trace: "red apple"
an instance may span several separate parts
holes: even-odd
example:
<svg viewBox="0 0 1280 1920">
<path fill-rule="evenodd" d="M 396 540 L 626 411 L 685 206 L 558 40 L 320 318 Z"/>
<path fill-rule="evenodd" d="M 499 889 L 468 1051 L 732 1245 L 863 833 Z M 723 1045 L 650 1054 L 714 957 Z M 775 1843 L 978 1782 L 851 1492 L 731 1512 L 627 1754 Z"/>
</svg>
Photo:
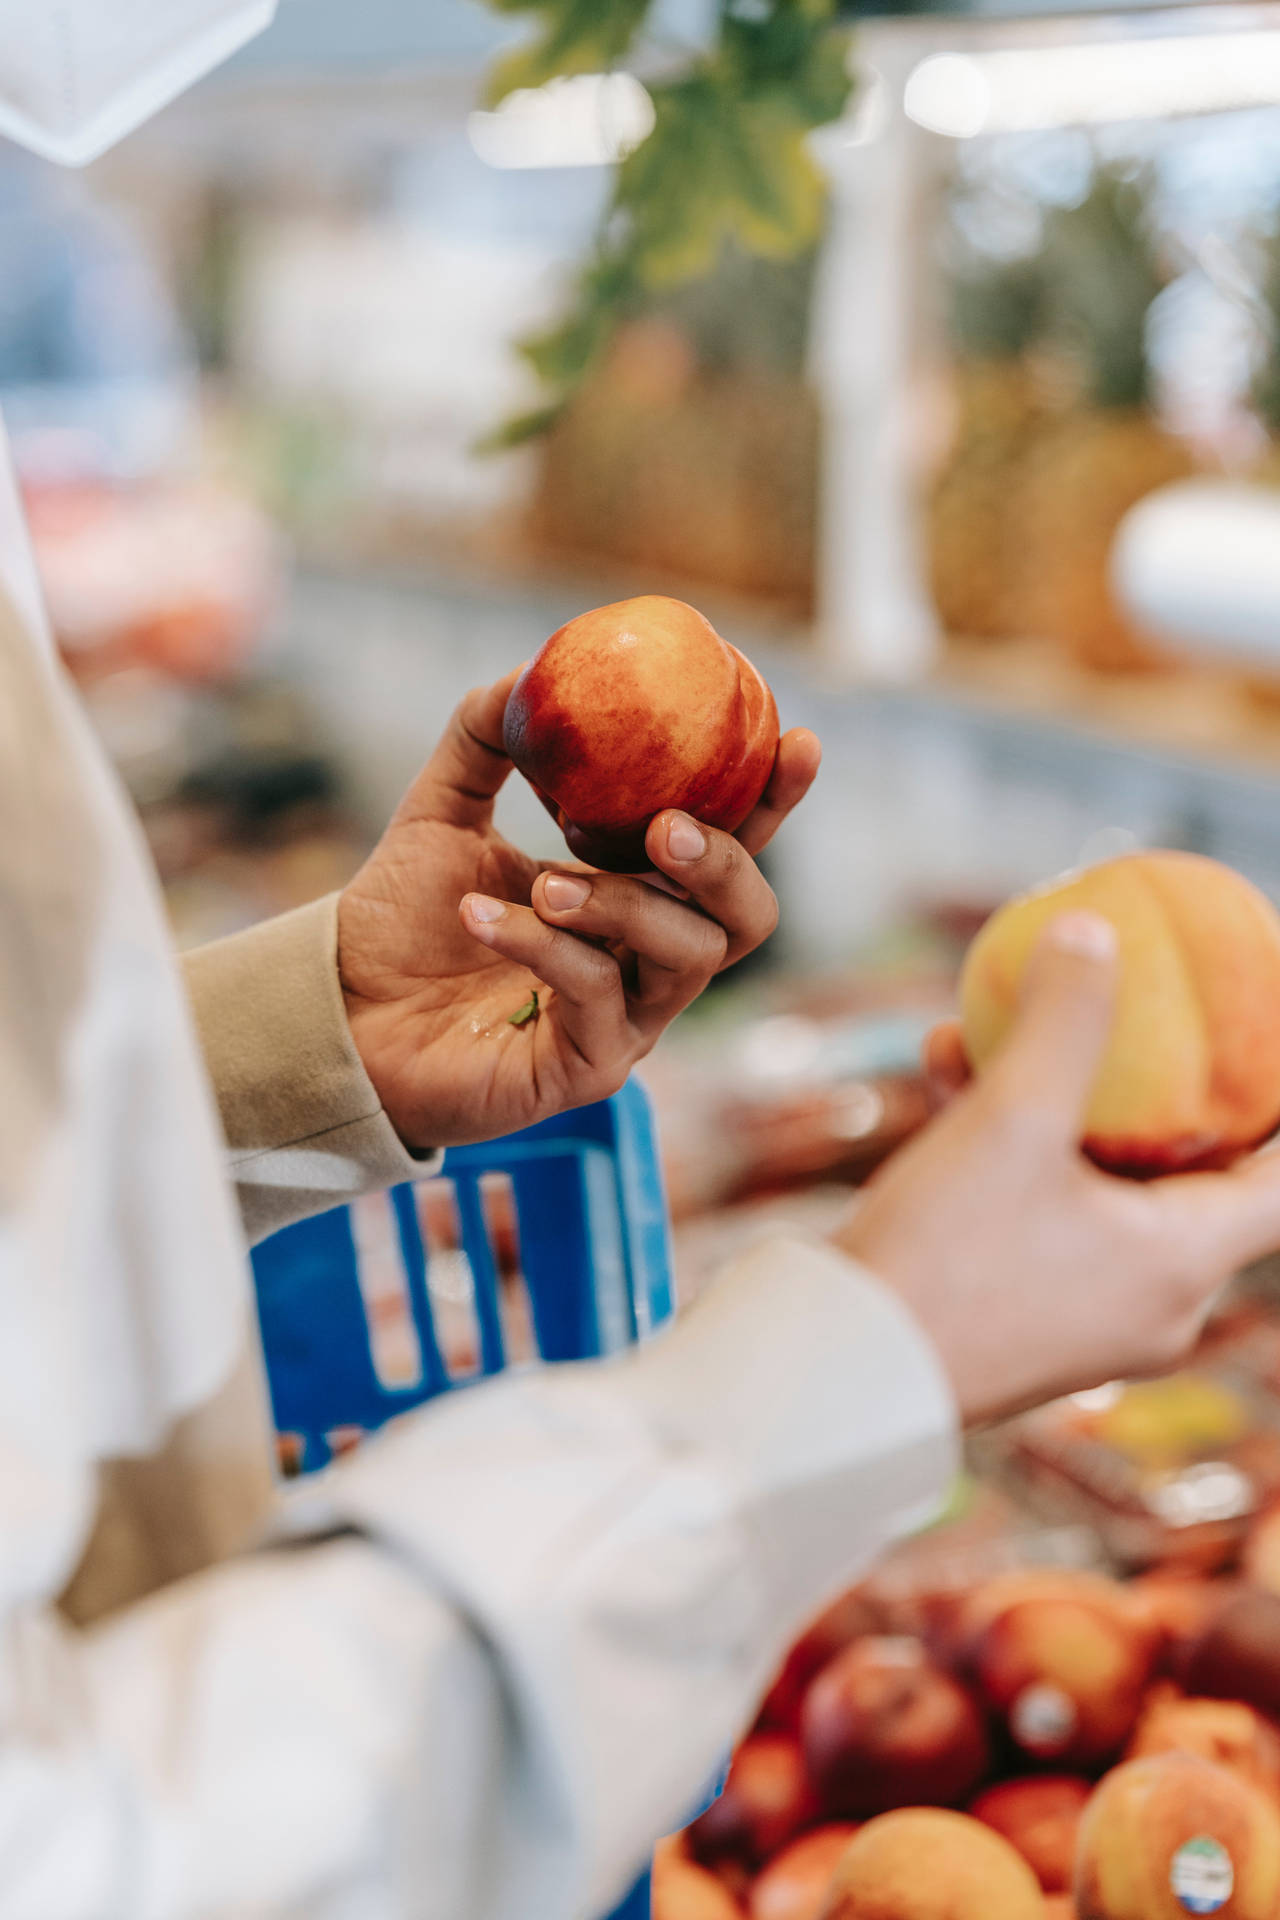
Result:
<svg viewBox="0 0 1280 1920">
<path fill-rule="evenodd" d="M 1066 1892 L 1070 1888 L 1077 1830 L 1092 1789 L 1089 1781 L 1073 1775 L 1041 1775 L 1008 1780 L 986 1790 L 969 1806 L 970 1813 L 1005 1836 L 1031 1866 L 1046 1893 Z"/>
<path fill-rule="evenodd" d="M 818 1828 L 792 1842 L 769 1863 L 753 1882 L 748 1901 L 749 1920 L 818 1920 L 838 1862 L 858 1828 L 852 1823 L 834 1823 Z"/>
<path fill-rule="evenodd" d="M 722 1795 L 688 1828 L 689 1842 L 695 1856 L 705 1864 L 729 1857 L 755 1867 L 783 1847 L 817 1812 L 799 1745 L 792 1737 L 779 1733 L 760 1733 L 745 1740 L 734 1755 Z"/>
<path fill-rule="evenodd" d="M 643 840 L 650 820 L 667 807 L 678 807 L 711 826 L 735 831 L 758 802 L 770 777 L 780 735 L 773 693 L 753 665 L 688 604 L 660 596 L 644 596 L 595 609 L 570 621 L 547 640 L 519 677 L 508 702 L 504 723 L 504 749 L 558 822 L 573 855 L 599 868 L 636 874 L 650 869 Z"/>
<path fill-rule="evenodd" d="M 883 1623 L 881 1611 L 861 1589 L 853 1588 L 827 1607 L 795 1642 L 763 1702 L 759 1718 L 761 1726 L 775 1726 L 791 1730 L 797 1729 L 803 1695 L 816 1674 L 838 1653 L 855 1640 L 879 1632 Z"/>
<path fill-rule="evenodd" d="M 976 1705 L 959 1683 L 931 1661 L 920 1641 L 906 1637 L 874 1636 L 854 1643 L 827 1665 L 810 1686 L 802 1707 L 802 1739 L 810 1776 L 826 1809 L 834 1815 L 859 1817 L 918 1802 L 946 1805 L 966 1800 L 987 1769 L 989 1755 L 985 1727 Z"/>
</svg>

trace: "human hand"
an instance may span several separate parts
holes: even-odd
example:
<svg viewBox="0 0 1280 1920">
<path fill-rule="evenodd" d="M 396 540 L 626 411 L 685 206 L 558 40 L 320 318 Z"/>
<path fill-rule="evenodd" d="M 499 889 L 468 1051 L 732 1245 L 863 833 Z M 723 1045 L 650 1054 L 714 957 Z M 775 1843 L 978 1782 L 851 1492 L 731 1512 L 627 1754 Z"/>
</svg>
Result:
<svg viewBox="0 0 1280 1920">
<path fill-rule="evenodd" d="M 895 1288 L 931 1336 L 951 1378 L 965 1421 L 989 1420 L 1059 1394 L 1175 1365 L 1191 1348 L 1219 1287 L 1241 1266 L 1280 1245 L 1280 1155 L 1262 1154 L 1225 1173 L 1193 1173 L 1141 1184 L 1099 1172 L 1078 1150 L 1081 1120 L 1113 1015 L 1117 942 L 1106 919 L 1074 912 L 1051 926 L 1030 973 L 1018 1024 L 991 1070 L 970 1086 L 958 1030 L 944 1027 L 931 1039 L 925 1062 L 935 1088 L 951 1096 L 947 1110 L 884 1168 L 838 1235 L 837 1243 Z"/>
<path fill-rule="evenodd" d="M 760 944 L 776 926 L 777 902 L 752 859 L 812 784 L 821 754 L 815 735 L 800 729 L 784 735 L 764 798 L 736 836 L 699 826 L 673 809 L 655 817 L 645 846 L 664 883 L 601 873 L 570 862 L 534 862 L 503 838 L 493 826 L 494 799 L 512 769 L 502 749 L 502 720 L 515 675 L 467 695 L 371 857 L 339 898 L 338 965 L 352 1034 L 384 1108 L 406 1144 L 421 1149 L 495 1137 L 615 1092 L 673 1017 L 699 994 L 713 975 Z"/>
</svg>

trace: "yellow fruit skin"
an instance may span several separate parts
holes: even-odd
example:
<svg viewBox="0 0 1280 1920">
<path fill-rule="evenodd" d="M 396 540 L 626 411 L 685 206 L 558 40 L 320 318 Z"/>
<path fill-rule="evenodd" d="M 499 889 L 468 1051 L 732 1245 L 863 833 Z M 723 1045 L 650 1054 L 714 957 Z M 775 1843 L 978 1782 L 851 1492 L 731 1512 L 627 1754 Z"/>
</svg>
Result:
<svg viewBox="0 0 1280 1920">
<path fill-rule="evenodd" d="M 1007 1840 L 970 1816 L 941 1809 L 924 1807 L 901 1809 L 878 1817 L 859 1830 L 837 1865 L 820 1920 L 1044 1920 L 1044 1896 L 1032 1870 Z"/>
<path fill-rule="evenodd" d="M 1177 1752 L 1125 1763 L 1105 1777 L 1086 1808 L 1078 1839 L 1074 1894 L 1080 1920 L 1185 1920 L 1188 1910 L 1171 1885 L 1171 1865 L 1181 1846 L 1203 1835 L 1217 1841 L 1231 1858 L 1234 1882 L 1230 1896 L 1217 1912 L 1217 1920 L 1274 1920 L 1280 1905 L 1280 1817 L 1265 1796 L 1229 1770 L 1189 1754 Z"/>
<path fill-rule="evenodd" d="M 1101 1166 L 1140 1177 L 1228 1164 L 1266 1139 L 1280 1124 L 1280 915 L 1262 894 L 1233 870 L 1200 856 L 1175 851 L 1133 854 L 1082 871 L 1007 904 L 984 926 L 967 955 L 961 983 L 962 1024 L 969 1058 L 980 1074 L 997 1054 L 1015 1018 L 1024 970 L 1047 924 L 1065 912 L 1084 909 L 1103 915 L 1115 928 L 1119 944 L 1119 979 L 1115 1017 L 1085 1116 L 1083 1147 Z"/>
</svg>

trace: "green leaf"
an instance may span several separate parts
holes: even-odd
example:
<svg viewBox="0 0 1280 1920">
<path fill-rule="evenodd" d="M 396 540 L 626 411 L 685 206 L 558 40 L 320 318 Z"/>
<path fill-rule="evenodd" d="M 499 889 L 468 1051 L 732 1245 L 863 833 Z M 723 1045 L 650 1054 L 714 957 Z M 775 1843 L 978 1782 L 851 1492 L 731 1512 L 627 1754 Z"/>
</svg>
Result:
<svg viewBox="0 0 1280 1920">
<path fill-rule="evenodd" d="M 825 7 L 816 18 L 784 3 L 763 19 L 726 18 L 722 31 L 721 55 L 727 80 L 744 96 L 767 96 L 791 109 L 797 120 L 811 127 L 826 123 L 842 114 L 852 88 L 849 60 L 852 37 L 848 29 L 831 27 Z"/>
<path fill-rule="evenodd" d="M 473 453 L 481 457 L 513 450 L 540 438 L 553 429 L 563 416 L 568 402 L 566 398 L 540 408 L 532 409 L 510 418 L 473 443 Z"/>
<path fill-rule="evenodd" d="M 560 324 L 521 343 L 522 356 L 555 397 L 552 404 L 503 428 L 488 444 L 510 446 L 546 430 L 607 348 L 616 326 L 646 292 L 671 288 L 708 274 L 734 239 L 755 255 L 779 259 L 804 253 L 821 234 L 826 184 L 806 145 L 808 133 L 843 112 L 851 90 L 848 29 L 835 24 L 838 0 L 721 0 L 719 39 L 710 54 L 697 54 L 673 77 L 649 84 L 656 119 L 652 132 L 616 169 L 614 196 L 600 231 L 595 257 L 581 275 L 573 307 Z M 554 74 L 605 68 L 625 55 L 648 13 L 648 0 L 491 0 L 501 11 L 536 16 L 542 33 L 500 66 L 492 91 L 495 98 L 513 86 L 539 85 Z"/>
<path fill-rule="evenodd" d="M 704 72 L 655 92 L 655 126 L 652 135 L 619 169 L 617 206 L 630 217 L 634 253 L 640 278 L 647 287 L 664 287 L 707 271 L 732 223 L 735 196 L 733 143 L 727 138 L 721 88 Z"/>
<path fill-rule="evenodd" d="M 649 9 L 650 0 L 489 0 L 490 4 L 505 13 L 526 13 L 536 17 L 540 30 L 535 38 L 500 59 L 490 76 L 486 94 L 489 105 L 495 104 L 513 90 L 538 88 L 556 76 L 608 70 L 624 58 Z"/>
</svg>

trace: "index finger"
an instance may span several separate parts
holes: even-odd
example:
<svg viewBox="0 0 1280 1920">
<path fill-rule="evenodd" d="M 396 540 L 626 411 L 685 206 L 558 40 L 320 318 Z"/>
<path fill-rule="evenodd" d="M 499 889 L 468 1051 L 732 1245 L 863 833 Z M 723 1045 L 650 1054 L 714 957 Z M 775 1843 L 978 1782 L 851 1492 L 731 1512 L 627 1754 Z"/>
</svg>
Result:
<svg viewBox="0 0 1280 1920">
<path fill-rule="evenodd" d="M 456 708 L 437 747 L 406 794 L 397 813 L 397 822 L 428 819 L 463 828 L 485 826 L 491 817 L 494 799 L 512 770 L 502 742 L 503 720 L 508 698 L 521 669 L 516 669 L 494 684 L 471 690 Z"/>
<path fill-rule="evenodd" d="M 753 857 L 766 846 L 787 816 L 805 796 L 817 775 L 822 757 L 821 743 L 813 732 L 806 728 L 795 728 L 781 736 L 771 776 L 760 801 L 735 836 Z"/>
</svg>

